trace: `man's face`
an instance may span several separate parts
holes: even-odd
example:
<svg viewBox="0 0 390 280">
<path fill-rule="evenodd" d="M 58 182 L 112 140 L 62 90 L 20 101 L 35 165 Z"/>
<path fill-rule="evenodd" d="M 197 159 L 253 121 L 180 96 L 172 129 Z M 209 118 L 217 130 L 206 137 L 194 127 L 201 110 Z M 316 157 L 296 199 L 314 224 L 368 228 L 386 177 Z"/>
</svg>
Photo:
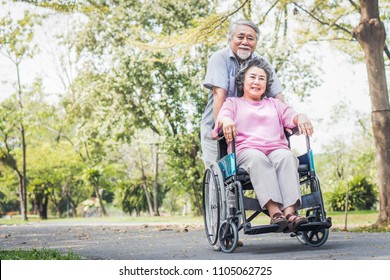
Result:
<svg viewBox="0 0 390 280">
<path fill-rule="evenodd" d="M 254 51 L 256 47 L 257 42 L 256 37 L 256 31 L 249 26 L 245 25 L 238 25 L 236 28 L 235 32 L 229 42 L 231 48 L 233 52 L 239 60 L 240 61 L 247 60 Z"/>
</svg>

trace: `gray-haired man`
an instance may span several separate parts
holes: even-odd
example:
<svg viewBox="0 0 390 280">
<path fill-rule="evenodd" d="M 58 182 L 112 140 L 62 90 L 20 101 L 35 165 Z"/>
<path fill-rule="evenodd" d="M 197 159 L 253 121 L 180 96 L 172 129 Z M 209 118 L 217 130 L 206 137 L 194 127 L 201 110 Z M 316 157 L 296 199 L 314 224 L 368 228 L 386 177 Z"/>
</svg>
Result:
<svg viewBox="0 0 390 280">
<path fill-rule="evenodd" d="M 210 58 L 208 63 L 206 75 L 203 85 L 210 90 L 208 97 L 208 102 L 202 117 L 201 124 L 201 142 L 204 162 L 206 167 L 217 159 L 217 149 L 216 140 L 211 139 L 211 132 L 214 122 L 223 103 L 227 97 L 232 97 L 237 96 L 237 90 L 235 82 L 235 78 L 240 64 L 244 61 L 254 56 L 259 56 L 254 53 L 259 37 L 259 28 L 252 22 L 247 20 L 241 19 L 232 23 L 230 27 L 228 45 L 227 47 L 214 53 Z M 273 83 L 268 96 L 283 99 L 282 92 L 283 88 L 275 73 L 273 73 Z"/>
</svg>

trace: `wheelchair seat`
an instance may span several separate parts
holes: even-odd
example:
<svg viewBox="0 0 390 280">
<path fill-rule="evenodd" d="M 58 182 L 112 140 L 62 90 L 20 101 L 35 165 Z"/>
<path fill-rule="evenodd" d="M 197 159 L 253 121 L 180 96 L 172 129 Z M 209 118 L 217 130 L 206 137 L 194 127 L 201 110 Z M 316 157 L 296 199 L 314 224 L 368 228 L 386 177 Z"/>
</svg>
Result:
<svg viewBox="0 0 390 280">
<path fill-rule="evenodd" d="M 244 191 L 245 190 L 249 190 L 253 189 L 250 179 L 250 177 L 248 173 L 242 168 L 238 167 L 237 174 L 237 180 L 241 182 Z M 300 178 L 308 174 L 309 170 L 309 165 L 307 157 L 307 153 L 298 157 L 299 163 L 298 170 L 299 176 Z"/>
</svg>

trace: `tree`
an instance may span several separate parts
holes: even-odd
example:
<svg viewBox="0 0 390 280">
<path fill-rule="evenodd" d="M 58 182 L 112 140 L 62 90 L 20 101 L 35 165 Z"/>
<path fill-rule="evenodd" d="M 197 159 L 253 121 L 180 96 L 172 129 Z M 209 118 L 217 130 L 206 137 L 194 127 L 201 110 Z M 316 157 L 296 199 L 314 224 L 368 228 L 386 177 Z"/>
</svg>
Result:
<svg viewBox="0 0 390 280">
<path fill-rule="evenodd" d="M 20 74 L 21 63 L 27 58 L 32 57 L 35 51 L 35 46 L 31 44 L 34 36 L 33 28 L 36 23 L 35 16 L 25 11 L 24 17 L 19 20 L 13 20 L 9 15 L 0 20 L 0 49 L 1 53 L 11 60 L 15 67 L 16 79 L 16 106 L 6 109 L 13 109 L 16 122 L 13 123 L 14 127 L 18 129 L 19 133 L 17 140 L 20 144 L 22 151 L 21 167 L 18 166 L 16 158 L 12 154 L 11 144 L 8 139 L 9 135 L 5 129 L 2 129 L 3 135 L 3 141 L 4 145 L 1 146 L 1 162 L 15 171 L 19 179 L 19 190 L 20 208 L 21 214 L 24 220 L 28 220 L 27 213 L 27 168 L 26 164 L 27 156 L 26 129 L 26 114 L 24 100 L 24 89 L 22 85 L 22 78 Z"/>
<path fill-rule="evenodd" d="M 102 196 L 104 175 L 102 168 L 99 166 L 91 168 L 90 168 L 84 171 L 84 177 L 86 184 L 87 184 L 93 187 L 94 191 L 99 203 L 100 208 L 102 212 L 103 216 L 108 216 L 108 214 L 106 210 L 104 205 Z"/>
<path fill-rule="evenodd" d="M 389 135 L 390 127 L 390 112 L 389 97 L 385 71 L 383 52 L 385 48 L 385 42 L 386 34 L 383 23 L 381 21 L 379 14 L 378 0 L 360 0 L 360 12 L 361 16 L 359 25 L 354 29 L 353 33 L 364 51 L 369 83 L 372 111 L 372 126 L 374 135 L 376 150 L 376 157 L 378 168 L 378 174 L 380 194 L 380 205 L 378 223 L 390 223 L 390 139 Z"/>
<path fill-rule="evenodd" d="M 45 220 L 48 216 L 49 202 L 57 216 L 61 217 L 63 213 L 67 210 L 65 207 L 68 202 L 72 208 L 73 216 L 77 216 L 77 203 L 88 198 L 91 190 L 84 184 L 80 184 L 83 169 L 85 166 L 68 142 L 62 141 L 59 143 L 44 138 L 40 138 L 41 144 L 32 143 L 30 148 L 28 166 L 30 166 L 29 171 L 29 179 L 30 183 L 28 189 L 34 204 L 34 209 L 38 210 L 41 218 Z M 37 135 L 42 135 L 44 129 Z"/>
</svg>

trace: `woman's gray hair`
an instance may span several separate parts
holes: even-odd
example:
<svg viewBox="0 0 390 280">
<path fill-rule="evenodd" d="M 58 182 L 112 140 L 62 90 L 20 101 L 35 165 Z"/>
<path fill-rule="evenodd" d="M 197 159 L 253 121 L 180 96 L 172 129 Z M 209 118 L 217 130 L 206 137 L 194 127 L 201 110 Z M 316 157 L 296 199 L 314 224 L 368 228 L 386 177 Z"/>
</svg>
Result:
<svg viewBox="0 0 390 280">
<path fill-rule="evenodd" d="M 264 70 L 266 74 L 267 78 L 267 82 L 265 94 L 268 93 L 271 86 L 273 82 L 272 75 L 273 77 L 273 72 L 268 62 L 265 60 L 261 58 L 257 57 L 254 57 L 250 59 L 241 64 L 237 74 L 236 77 L 237 93 L 239 97 L 243 96 L 243 92 L 245 76 L 246 72 L 252 67 L 254 66 Z"/>
<path fill-rule="evenodd" d="M 260 32 L 257 25 L 251 21 L 244 19 L 238 19 L 231 24 L 229 30 L 229 40 L 231 39 L 236 31 L 237 26 L 242 25 L 246 25 L 250 27 L 255 30 L 256 34 L 256 43 L 259 39 Z"/>
</svg>

